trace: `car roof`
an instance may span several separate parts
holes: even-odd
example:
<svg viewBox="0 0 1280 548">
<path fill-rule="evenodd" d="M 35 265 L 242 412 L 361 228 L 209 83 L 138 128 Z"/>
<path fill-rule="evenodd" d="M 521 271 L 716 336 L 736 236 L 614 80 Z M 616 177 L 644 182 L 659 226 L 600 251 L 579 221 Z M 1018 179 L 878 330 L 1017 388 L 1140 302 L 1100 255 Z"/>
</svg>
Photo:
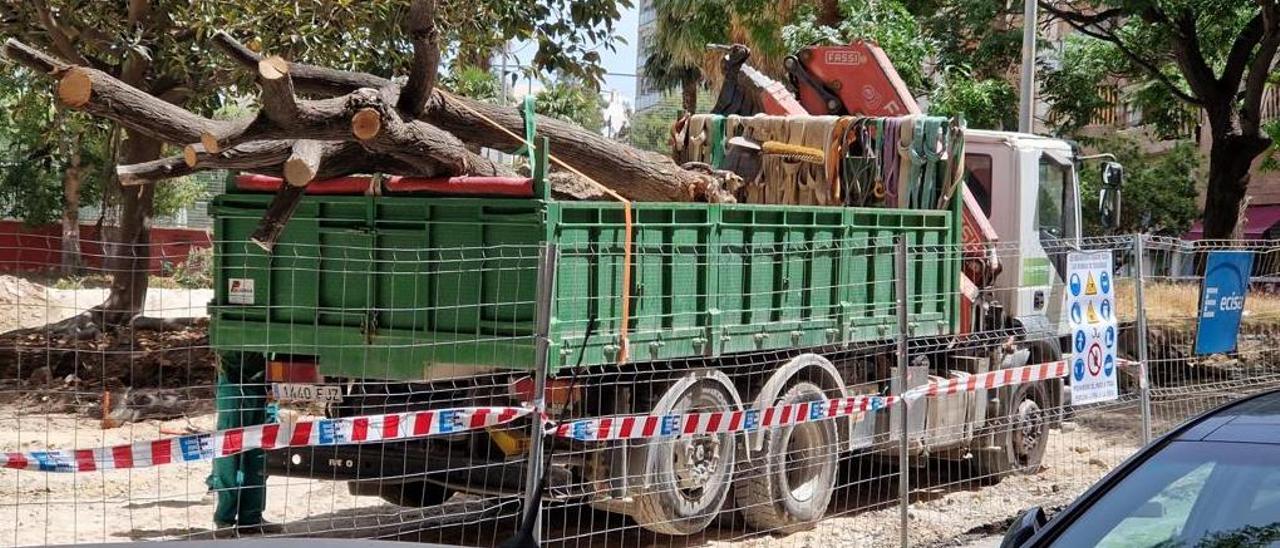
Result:
<svg viewBox="0 0 1280 548">
<path fill-rule="evenodd" d="M 1214 412 L 1203 416 L 1193 424 L 1189 425 L 1176 436 L 1175 440 L 1236 443 L 1255 443 L 1280 444 L 1280 391 L 1274 391 L 1241 401 L 1235 405 L 1228 405 Z"/>
</svg>

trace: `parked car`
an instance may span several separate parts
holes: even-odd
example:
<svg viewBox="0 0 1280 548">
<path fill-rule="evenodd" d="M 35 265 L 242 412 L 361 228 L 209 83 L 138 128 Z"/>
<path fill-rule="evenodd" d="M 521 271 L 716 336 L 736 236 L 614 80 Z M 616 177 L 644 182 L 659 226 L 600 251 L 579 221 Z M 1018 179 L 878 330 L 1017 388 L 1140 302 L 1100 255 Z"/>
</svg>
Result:
<svg viewBox="0 0 1280 548">
<path fill-rule="evenodd" d="M 1001 548 L 1048 547 L 1127 547 L 1280 546 L 1280 391 L 1272 391 L 1227 404 L 1186 423 L 1142 449 L 1049 521 L 1041 507 L 1030 508 L 1018 516 L 1004 537 Z"/>
</svg>

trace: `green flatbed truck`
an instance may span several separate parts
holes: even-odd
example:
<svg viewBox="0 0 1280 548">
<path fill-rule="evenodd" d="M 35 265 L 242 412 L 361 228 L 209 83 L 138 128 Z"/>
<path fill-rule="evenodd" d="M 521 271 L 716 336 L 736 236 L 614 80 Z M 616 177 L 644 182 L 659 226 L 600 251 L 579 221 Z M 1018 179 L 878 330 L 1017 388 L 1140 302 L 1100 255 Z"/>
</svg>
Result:
<svg viewBox="0 0 1280 548">
<path fill-rule="evenodd" d="M 253 355 L 271 363 L 268 381 L 308 381 L 337 389 L 325 412 L 334 417 L 446 407 L 528 403 L 535 366 L 538 299 L 550 300 L 546 361 L 549 413 L 559 418 L 741 409 L 862 394 L 898 394 L 893 240 L 904 235 L 916 253 L 907 263 L 909 336 L 953 343 L 912 357 L 907 387 L 1060 357 L 1057 311 L 1045 307 L 1062 283 L 1050 269 L 1029 278 L 1023 269 L 1048 268 L 1047 239 L 1077 238 L 1080 201 L 1071 149 L 1059 140 L 980 131 L 969 148 L 988 172 L 967 177 L 998 205 L 993 221 L 1004 239 L 1021 242 L 1023 257 L 983 299 L 981 333 L 961 336 L 962 199 L 945 210 L 732 204 L 634 203 L 631 252 L 627 254 L 622 203 L 412 196 L 307 196 L 270 255 L 249 239 L 271 195 L 230 192 L 214 200 L 216 291 L 210 330 L 212 346 L 233 360 Z M 598 508 L 630 515 L 643 527 L 666 534 L 693 534 L 705 528 L 732 499 L 752 527 L 786 532 L 821 518 L 834 489 L 839 457 L 859 451 L 895 454 L 899 407 L 856 421 L 837 419 L 745 435 L 716 434 L 669 441 L 580 443 L 560 439 L 545 480 L 556 498 L 585 500 Z M 408 442 L 274 451 L 267 456 L 269 473 L 349 481 L 353 491 L 408 505 L 436 504 L 457 491 L 502 496 L 522 492 L 528 424 Z M 972 462 L 986 475 L 1036 467 L 1056 414 L 1070 396 L 1059 380 L 930 399 L 908 411 L 911 453 Z M 548 247 L 555 248 L 554 283 L 539 290 L 539 256 Z M 1028 261 L 1033 243 L 1045 265 Z"/>
</svg>

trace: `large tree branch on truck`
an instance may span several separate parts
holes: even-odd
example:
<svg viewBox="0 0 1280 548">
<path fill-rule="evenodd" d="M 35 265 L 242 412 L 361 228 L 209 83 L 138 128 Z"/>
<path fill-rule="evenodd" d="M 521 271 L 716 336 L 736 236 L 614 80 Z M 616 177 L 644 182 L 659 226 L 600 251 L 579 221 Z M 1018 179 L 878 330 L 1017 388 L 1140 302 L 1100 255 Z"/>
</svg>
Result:
<svg viewBox="0 0 1280 548">
<path fill-rule="evenodd" d="M 311 153 L 295 151 L 297 141 L 272 140 L 247 143 L 213 154 L 206 153 L 201 146 L 188 147 L 183 154 L 143 163 L 117 166 L 117 172 L 124 185 L 139 185 L 209 170 L 238 170 L 286 178 L 290 159 L 297 154 L 303 166 L 295 166 L 294 180 L 300 180 L 304 173 L 298 169 L 310 170 L 310 160 L 300 157 Z M 413 166 L 388 155 L 370 155 L 358 143 L 330 141 L 312 141 L 319 144 L 320 157 L 318 167 L 307 181 L 328 179 L 350 175 L 390 172 L 419 177 L 433 177 L 440 174 L 439 170 L 419 171 Z"/>
<path fill-rule="evenodd" d="M 539 134 L 549 138 L 552 153 L 589 176 L 630 199 L 642 201 L 690 201 L 733 202 L 733 196 L 722 188 L 714 177 L 684 169 L 664 155 L 645 151 L 606 138 L 602 135 L 554 118 L 538 115 L 535 119 Z M 524 133 L 524 120 L 518 109 L 496 105 L 434 90 L 420 118 L 470 144 L 510 152 L 524 144 L 499 129 L 519 135 Z M 363 88 L 382 89 L 384 98 L 398 97 L 401 89 L 390 81 L 370 74 L 330 69 L 291 61 L 288 69 L 297 90 L 323 95 L 348 94 Z M 235 61 L 247 67 L 255 66 L 263 58 L 224 33 L 219 33 L 214 40 Z"/>
</svg>

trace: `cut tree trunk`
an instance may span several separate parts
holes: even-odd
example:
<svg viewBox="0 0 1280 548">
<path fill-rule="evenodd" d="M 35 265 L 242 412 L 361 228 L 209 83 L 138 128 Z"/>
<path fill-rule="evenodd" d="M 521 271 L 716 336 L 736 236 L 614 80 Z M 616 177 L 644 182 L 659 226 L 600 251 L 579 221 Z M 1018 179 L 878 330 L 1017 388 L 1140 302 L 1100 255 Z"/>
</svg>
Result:
<svg viewBox="0 0 1280 548">
<path fill-rule="evenodd" d="M 667 156 L 638 149 L 562 120 L 539 115 L 536 122 L 538 134 L 550 139 L 550 152 L 570 166 L 631 200 L 664 202 L 683 201 L 735 202 L 733 195 L 721 187 L 719 180 L 710 175 L 684 169 Z M 521 135 L 525 129 L 523 117 L 517 109 L 487 103 L 436 91 L 424 114 L 425 119 L 465 141 L 509 153 L 515 152 L 523 143 L 507 134 Z"/>
<path fill-rule="evenodd" d="M 733 196 L 722 188 L 718 179 L 710 175 L 683 169 L 667 156 L 640 150 L 564 121 L 540 115 L 535 118 L 539 134 L 550 139 L 551 153 L 585 174 L 631 200 L 644 201 L 687 201 L 734 202 Z M 464 143 L 511 153 L 524 144 L 506 134 L 524 135 L 524 120 L 518 109 L 491 104 L 435 90 L 420 119 L 457 136 Z M 349 93 L 362 89 L 397 89 L 391 81 L 371 74 L 338 70 L 301 63 L 290 62 L 287 69 L 298 92 L 330 97 Z M 214 35 L 215 44 L 242 66 L 255 69 L 262 57 L 224 33 Z"/>
</svg>

